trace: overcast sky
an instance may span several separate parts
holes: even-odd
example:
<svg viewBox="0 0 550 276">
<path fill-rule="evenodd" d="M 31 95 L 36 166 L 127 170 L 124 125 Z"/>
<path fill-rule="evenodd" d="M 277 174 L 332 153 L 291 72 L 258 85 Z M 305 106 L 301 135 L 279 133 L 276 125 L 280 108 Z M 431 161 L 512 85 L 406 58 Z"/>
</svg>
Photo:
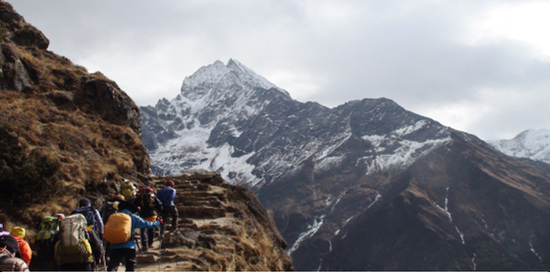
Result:
<svg viewBox="0 0 550 276">
<path fill-rule="evenodd" d="M 483 139 L 509 139 L 525 129 L 550 128 L 550 1 L 506 0 L 493 1 L 471 0 L 347 0 L 334 1 L 314 0 L 87 0 L 8 0 L 27 21 L 42 31 L 50 40 L 49 50 L 68 58 L 92 72 L 100 71 L 113 80 L 140 105 L 153 105 L 161 98 L 174 99 L 179 93 L 182 80 L 203 66 L 234 58 L 288 92 L 298 101 L 314 101 L 331 108 L 352 100 L 386 97 L 393 100 L 408 110 L 434 119 L 447 126 L 474 134 Z"/>
</svg>

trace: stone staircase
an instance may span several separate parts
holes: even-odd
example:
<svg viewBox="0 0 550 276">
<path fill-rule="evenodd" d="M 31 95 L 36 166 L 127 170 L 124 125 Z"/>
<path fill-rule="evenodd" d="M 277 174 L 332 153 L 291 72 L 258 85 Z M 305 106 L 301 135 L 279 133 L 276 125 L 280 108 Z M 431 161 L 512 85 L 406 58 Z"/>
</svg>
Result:
<svg viewBox="0 0 550 276">
<path fill-rule="evenodd" d="M 228 216 L 226 205 L 227 201 L 226 190 L 228 186 L 218 175 L 210 174 L 211 178 L 206 178 L 202 174 L 198 179 L 191 176 L 178 179 L 169 178 L 175 182 L 176 196 L 175 201 L 179 214 L 177 231 L 170 231 L 172 219 L 168 219 L 166 230 L 161 244 L 159 237 L 159 231 L 156 231 L 155 240 L 152 247 L 147 251 L 140 250 L 137 254 L 138 263 L 136 270 L 152 271 L 150 270 L 170 271 L 175 269 L 175 263 L 190 259 L 191 263 L 202 263 L 194 256 L 181 254 L 177 248 L 195 248 L 199 247 L 210 248 L 216 244 L 216 239 L 211 236 L 217 233 L 219 222 Z M 157 191 L 163 188 L 168 178 L 159 178 L 154 181 L 154 186 Z M 191 266 L 191 270 L 201 270 L 196 267 Z"/>
<path fill-rule="evenodd" d="M 259 201 L 250 190 L 241 186 L 234 186 L 224 182 L 220 175 L 203 171 L 195 171 L 176 176 L 154 178 L 152 187 L 158 191 L 164 187 L 167 180 L 174 181 L 177 193 L 175 201 L 179 212 L 178 225 L 176 231 L 170 231 L 171 226 L 168 222 L 163 238 L 159 240 L 158 231 L 152 247 L 148 251 L 138 250 L 136 271 L 149 272 L 165 271 L 169 272 L 188 271 L 283 271 L 292 270 L 291 260 L 284 250 L 286 244 Z M 124 265 L 120 265 L 119 271 L 124 271 Z M 139 242 L 139 230 L 136 234 Z"/>
</svg>

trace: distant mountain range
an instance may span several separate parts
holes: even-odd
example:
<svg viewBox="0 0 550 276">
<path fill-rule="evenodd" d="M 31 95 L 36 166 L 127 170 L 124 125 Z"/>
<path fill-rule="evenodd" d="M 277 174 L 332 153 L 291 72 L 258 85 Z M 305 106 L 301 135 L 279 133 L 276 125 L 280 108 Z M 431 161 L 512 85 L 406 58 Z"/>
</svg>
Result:
<svg viewBox="0 0 550 276">
<path fill-rule="evenodd" d="M 525 162 L 533 165 L 550 173 L 550 130 L 546 129 L 531 129 L 522 132 L 512 139 L 506 140 L 506 139 L 495 141 L 489 141 L 487 142 L 500 151 L 508 155 L 516 157 L 521 159 Z"/>
<path fill-rule="evenodd" d="M 277 225 L 289 245 L 287 249 L 297 270 L 417 270 L 549 270 L 550 263 L 550 175 L 504 154 L 472 135 L 454 130 L 428 118 L 407 111 L 389 99 L 363 99 L 328 108 L 314 102 L 301 103 L 292 99 L 288 93 L 235 60 L 231 60 L 226 64 L 219 61 L 201 68 L 194 74 L 184 79 L 180 94 L 171 100 L 162 99 L 154 106 L 141 107 L 143 143 L 149 148 L 154 173 L 158 175 L 178 174 L 193 169 L 204 169 L 220 173 L 228 182 L 244 184 L 253 190 Z"/>
</svg>

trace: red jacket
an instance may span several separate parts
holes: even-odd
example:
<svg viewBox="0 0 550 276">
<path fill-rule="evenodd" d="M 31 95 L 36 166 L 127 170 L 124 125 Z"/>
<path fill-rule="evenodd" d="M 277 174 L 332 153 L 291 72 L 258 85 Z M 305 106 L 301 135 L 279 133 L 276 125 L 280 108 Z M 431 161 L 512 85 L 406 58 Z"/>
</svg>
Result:
<svg viewBox="0 0 550 276">
<path fill-rule="evenodd" d="M 29 265 L 31 260 L 32 255 L 32 251 L 28 242 L 17 236 L 13 236 L 19 243 L 19 254 L 21 255 L 21 259 L 23 259 L 27 265 Z"/>
</svg>

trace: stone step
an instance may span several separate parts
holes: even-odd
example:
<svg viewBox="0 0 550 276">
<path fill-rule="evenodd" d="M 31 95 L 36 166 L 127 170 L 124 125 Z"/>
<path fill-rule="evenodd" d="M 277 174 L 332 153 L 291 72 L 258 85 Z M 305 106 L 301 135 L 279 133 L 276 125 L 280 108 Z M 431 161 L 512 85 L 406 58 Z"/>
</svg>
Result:
<svg viewBox="0 0 550 276">
<path fill-rule="evenodd" d="M 199 218 L 203 219 L 212 218 L 217 218 L 226 216 L 226 212 L 225 208 L 219 208 L 204 206 L 178 206 L 178 210 L 180 217 L 193 218 Z"/>
<path fill-rule="evenodd" d="M 176 197 L 184 199 L 187 198 L 215 198 L 221 201 L 226 201 L 228 197 L 224 194 L 217 193 L 213 192 L 201 191 L 193 191 L 191 192 L 177 192 Z"/>
<path fill-rule="evenodd" d="M 177 205 L 186 206 L 194 206 L 199 207 L 203 206 L 208 207 L 216 207 L 218 208 L 222 206 L 222 201 L 221 203 L 218 199 L 200 198 L 189 198 L 185 199 L 180 199 L 180 203 L 179 201 Z"/>
</svg>

